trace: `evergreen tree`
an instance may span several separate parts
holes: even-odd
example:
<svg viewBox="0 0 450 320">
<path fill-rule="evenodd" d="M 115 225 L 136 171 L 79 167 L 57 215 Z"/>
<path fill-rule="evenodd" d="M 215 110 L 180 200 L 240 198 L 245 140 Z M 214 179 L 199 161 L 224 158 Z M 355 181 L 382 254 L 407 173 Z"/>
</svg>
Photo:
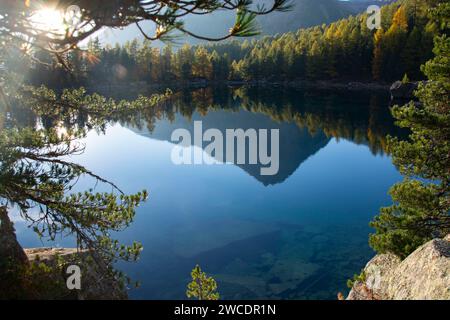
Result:
<svg viewBox="0 0 450 320">
<path fill-rule="evenodd" d="M 195 52 L 195 55 L 193 69 L 193 75 L 200 78 L 209 79 L 211 78 L 212 66 L 209 56 L 208 52 L 204 47 L 200 46 Z"/>
<path fill-rule="evenodd" d="M 198 265 L 191 271 L 192 282 L 188 284 L 188 288 L 186 294 L 188 298 L 195 298 L 199 300 L 219 300 L 220 296 L 217 292 L 217 283 L 212 277 L 208 277 L 205 272 L 204 273 Z"/>
<path fill-rule="evenodd" d="M 390 193 L 394 201 L 394 205 L 382 209 L 380 215 L 376 217 L 371 224 L 377 232 L 370 237 L 370 245 L 379 252 L 393 252 L 401 257 L 405 257 L 426 241 L 436 237 L 443 237 L 450 233 L 450 79 L 450 39 L 448 35 L 450 16 L 450 3 L 441 3 L 434 12 L 437 21 L 444 29 L 443 34 L 436 37 L 434 51 L 435 57 L 424 65 L 422 70 L 430 81 L 420 86 L 417 95 L 420 101 L 420 105 L 412 102 L 402 107 L 397 106 L 393 108 L 393 114 L 398 120 L 400 125 L 411 130 L 410 140 L 406 141 L 390 138 L 388 147 L 392 154 L 394 163 L 405 177 L 404 181 L 393 186 Z"/>
</svg>

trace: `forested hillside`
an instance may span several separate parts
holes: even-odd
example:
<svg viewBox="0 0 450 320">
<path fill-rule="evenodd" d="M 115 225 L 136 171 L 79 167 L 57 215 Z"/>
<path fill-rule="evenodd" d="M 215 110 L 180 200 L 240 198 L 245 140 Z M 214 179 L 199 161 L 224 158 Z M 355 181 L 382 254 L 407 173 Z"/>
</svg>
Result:
<svg viewBox="0 0 450 320">
<path fill-rule="evenodd" d="M 186 45 L 175 51 L 170 45 L 162 49 L 152 47 L 151 42 L 135 40 L 120 46 L 102 48 L 101 42 L 97 39 L 90 40 L 88 52 L 71 52 L 69 59 L 75 71 L 70 77 L 70 82 L 81 84 L 92 82 L 115 83 L 137 81 L 157 82 L 188 81 L 203 79 L 219 81 L 226 80 L 265 80 L 272 81 L 306 79 L 314 80 L 323 79 L 374 81 L 388 82 L 402 78 L 405 74 L 412 80 L 424 78 L 419 67 L 432 56 L 433 38 L 438 27 L 430 20 L 429 9 L 433 4 L 433 0 L 402 0 L 382 8 L 382 29 L 370 31 L 366 26 L 367 15 L 352 16 L 327 25 L 323 25 L 258 40 L 233 41 L 219 44 L 192 46 Z M 47 79 L 50 84 L 61 84 L 61 78 L 68 77 L 61 68 L 61 73 L 54 73 Z M 41 64 L 34 74 L 41 78 L 45 71 Z M 46 56 L 40 56 L 40 60 L 46 60 Z"/>
<path fill-rule="evenodd" d="M 366 26 L 366 14 L 338 21 L 329 25 L 300 30 L 295 33 L 288 33 L 274 39 L 266 39 L 258 43 L 245 58 L 233 64 L 232 69 L 232 77 L 247 79 L 255 78 L 262 79 L 293 79 L 297 78 L 320 79 L 346 78 L 353 79 L 390 81 L 401 78 L 405 73 L 412 79 L 422 78 L 419 66 L 429 59 L 432 53 L 433 41 L 435 26 L 429 22 L 427 10 L 430 6 L 424 1 L 405 0 L 383 7 L 382 14 L 382 29 L 375 31 L 369 30 Z"/>
</svg>

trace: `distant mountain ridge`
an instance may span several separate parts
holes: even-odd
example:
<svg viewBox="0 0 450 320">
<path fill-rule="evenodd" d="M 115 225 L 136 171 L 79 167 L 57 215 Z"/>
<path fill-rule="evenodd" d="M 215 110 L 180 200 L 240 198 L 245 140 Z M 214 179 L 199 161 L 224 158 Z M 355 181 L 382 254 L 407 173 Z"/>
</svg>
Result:
<svg viewBox="0 0 450 320">
<path fill-rule="evenodd" d="M 322 24 L 327 24 L 338 20 L 364 11 L 369 5 L 374 3 L 374 1 L 356 0 L 347 1 L 331 0 L 295 0 L 293 9 L 288 12 L 277 12 L 264 16 L 257 17 L 263 35 L 273 35 L 279 33 L 283 33 Z M 185 20 L 186 28 L 195 33 L 213 37 L 225 34 L 229 28 L 233 26 L 235 16 L 233 12 L 220 11 L 211 15 L 189 17 Z M 117 42 L 122 43 L 135 38 L 143 39 L 143 37 L 135 26 L 131 26 L 121 31 L 106 31 L 100 37 L 103 43 L 113 44 Z M 180 39 L 179 43 L 185 43 L 196 44 L 201 42 L 196 39 L 187 37 Z M 151 23 L 144 24 L 144 29 L 150 33 L 154 33 L 154 27 Z M 254 3 L 260 2 L 270 4 L 273 0 L 259 0 Z M 163 45 L 160 42 L 158 46 Z"/>
<path fill-rule="evenodd" d="M 335 0 L 299 0 L 301 1 L 296 1 L 292 11 L 284 13 L 285 12 L 277 12 L 266 16 L 262 16 L 258 18 L 261 27 L 264 34 L 273 34 L 294 31 L 301 28 L 305 28 L 317 25 L 326 24 L 339 20 L 353 14 L 357 13 L 351 5 L 354 2 L 346 2 Z"/>
</svg>

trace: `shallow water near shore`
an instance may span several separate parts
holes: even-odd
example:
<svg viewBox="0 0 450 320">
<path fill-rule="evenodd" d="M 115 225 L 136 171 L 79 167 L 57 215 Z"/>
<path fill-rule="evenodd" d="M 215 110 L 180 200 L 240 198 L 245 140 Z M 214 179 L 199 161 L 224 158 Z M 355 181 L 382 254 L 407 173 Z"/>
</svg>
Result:
<svg viewBox="0 0 450 320">
<path fill-rule="evenodd" d="M 405 135 L 394 124 L 388 109 L 389 100 L 386 95 L 369 93 L 337 93 L 309 92 L 292 89 L 219 89 L 206 88 L 179 93 L 177 97 L 149 113 L 111 123 L 104 134 L 91 131 L 83 141 L 86 145 L 85 154 L 72 158 L 97 174 L 113 181 L 129 194 L 146 188 L 150 195 L 149 200 L 138 208 L 134 224 L 114 236 L 127 243 L 136 240 L 142 242 L 144 249 L 138 263 L 119 263 L 117 267 L 142 284 L 139 289 L 130 290 L 130 299 L 185 299 L 185 292 L 192 268 L 198 264 L 218 281 L 219 291 L 222 299 L 335 299 L 338 292 L 347 290 L 345 281 L 361 270 L 374 253 L 368 246 L 369 222 L 378 212 L 380 207 L 391 204 L 387 189 L 402 179 L 385 152 L 386 135 Z M 202 121 L 204 128 L 280 129 L 280 170 L 275 176 L 261 176 L 258 165 L 174 165 L 171 160 L 172 145 L 170 135 L 177 128 L 192 130 L 194 121 Z M 73 246 L 71 239 L 60 239 L 56 244 L 42 243 L 22 222 L 16 221 L 16 227 L 19 240 L 24 247 L 33 247 L 54 245 Z M 78 188 L 91 187 L 93 182 L 81 181 Z"/>
</svg>

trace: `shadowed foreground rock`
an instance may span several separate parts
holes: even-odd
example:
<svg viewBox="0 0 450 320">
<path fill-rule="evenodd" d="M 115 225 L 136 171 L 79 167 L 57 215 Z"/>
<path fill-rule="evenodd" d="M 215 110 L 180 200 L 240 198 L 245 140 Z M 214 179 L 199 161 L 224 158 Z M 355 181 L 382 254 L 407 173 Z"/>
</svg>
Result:
<svg viewBox="0 0 450 320">
<path fill-rule="evenodd" d="M 412 82 L 404 83 L 401 81 L 395 81 L 390 88 L 391 95 L 391 99 L 394 100 L 412 100 L 416 99 L 414 93 L 418 88 L 420 82 Z"/>
<path fill-rule="evenodd" d="M 49 248 L 23 249 L 17 241 L 13 224 L 9 219 L 6 208 L 0 206 L 0 300 L 5 299 L 73 299 L 120 300 L 128 298 L 126 291 L 120 284 L 111 277 L 106 275 L 97 265 L 89 261 L 90 252 L 75 249 Z M 66 283 L 68 275 L 65 271 L 70 264 L 79 264 L 81 271 L 81 290 L 68 290 Z"/>
<path fill-rule="evenodd" d="M 1 263 L 5 262 L 8 258 L 12 263 L 24 263 L 28 260 L 22 248 L 18 242 L 16 238 L 15 231 L 13 224 L 8 217 L 8 213 L 5 207 L 0 207 L 0 258 Z"/>
<path fill-rule="evenodd" d="M 80 300 L 123 300 L 128 299 L 126 290 L 120 286 L 118 282 L 108 277 L 92 263 L 87 262 L 88 251 L 79 251 L 74 248 L 35 248 L 23 250 L 31 263 L 38 261 L 52 267 L 57 263 L 57 259 L 62 259 L 65 265 L 64 270 L 72 263 L 80 265 L 81 271 L 81 290 L 66 290 L 70 294 L 65 298 Z M 55 281 L 66 283 L 66 279 L 68 275 L 63 273 L 53 275 Z M 85 262 L 80 263 L 80 259 Z M 47 297 L 52 299 L 53 297 Z"/>
<path fill-rule="evenodd" d="M 445 239 L 434 239 L 423 245 L 416 250 L 403 261 L 394 255 L 390 254 L 381 254 L 374 257 L 366 266 L 364 270 L 364 274 L 365 282 L 357 281 L 348 296 L 346 300 L 450 300 L 450 234 Z"/>
</svg>

